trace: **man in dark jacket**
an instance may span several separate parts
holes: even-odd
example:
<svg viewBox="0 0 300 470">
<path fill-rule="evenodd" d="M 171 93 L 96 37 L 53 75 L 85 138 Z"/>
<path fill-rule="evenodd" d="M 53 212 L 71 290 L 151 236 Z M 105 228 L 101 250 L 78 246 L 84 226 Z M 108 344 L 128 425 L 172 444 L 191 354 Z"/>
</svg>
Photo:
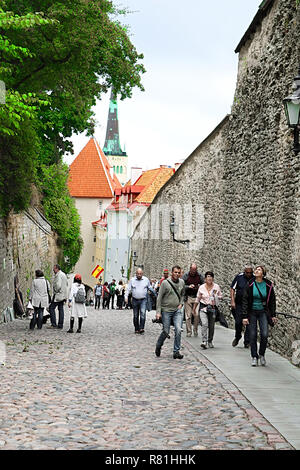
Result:
<svg viewBox="0 0 300 470">
<path fill-rule="evenodd" d="M 231 300 L 232 313 L 234 317 L 235 321 L 235 337 L 232 342 L 233 347 L 237 346 L 242 336 L 243 323 L 242 310 L 242 305 L 243 293 L 244 289 L 250 280 L 254 280 L 253 271 L 253 267 L 249 265 L 246 265 L 243 273 L 237 274 L 232 282 L 230 290 Z M 244 337 L 244 347 L 248 348 L 250 343 L 249 334 L 249 325 L 247 325 L 245 330 Z"/>
<path fill-rule="evenodd" d="M 186 323 L 187 337 L 191 337 L 192 333 L 192 322 L 193 308 L 196 301 L 196 298 L 199 286 L 204 283 L 204 279 L 203 275 L 198 272 L 196 263 L 192 263 L 189 272 L 185 273 L 182 278 L 185 284 L 185 298 L 184 307 Z M 193 328 L 194 332 L 194 336 L 198 336 L 198 332 L 199 316 L 197 312 L 194 316 Z"/>
</svg>

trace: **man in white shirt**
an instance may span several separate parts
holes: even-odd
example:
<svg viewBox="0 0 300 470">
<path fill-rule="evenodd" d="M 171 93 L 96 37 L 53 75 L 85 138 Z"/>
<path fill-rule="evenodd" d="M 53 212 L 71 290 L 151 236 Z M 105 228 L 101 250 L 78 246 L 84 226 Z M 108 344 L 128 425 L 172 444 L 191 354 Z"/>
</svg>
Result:
<svg viewBox="0 0 300 470">
<path fill-rule="evenodd" d="M 143 270 L 139 267 L 136 272 L 136 276 L 132 278 L 128 284 L 125 294 L 125 303 L 128 304 L 128 299 L 129 293 L 132 293 L 133 320 L 135 330 L 135 334 L 144 334 L 144 329 L 146 317 L 146 305 L 148 290 L 152 290 L 149 279 L 143 275 Z"/>
</svg>

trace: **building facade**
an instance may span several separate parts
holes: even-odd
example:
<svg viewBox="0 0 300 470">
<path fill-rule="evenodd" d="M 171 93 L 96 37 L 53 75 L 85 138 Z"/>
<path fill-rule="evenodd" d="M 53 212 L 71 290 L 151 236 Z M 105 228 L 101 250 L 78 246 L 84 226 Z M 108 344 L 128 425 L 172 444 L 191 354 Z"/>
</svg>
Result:
<svg viewBox="0 0 300 470">
<path fill-rule="evenodd" d="M 82 253 L 73 271 L 81 274 L 84 284 L 90 287 L 94 287 L 95 279 L 91 274 L 98 263 L 96 261 L 96 251 L 97 237 L 96 232 L 97 226 L 96 222 L 104 215 L 105 210 L 113 200 L 115 189 L 122 187 L 115 175 L 112 174 L 110 166 L 98 143 L 95 138 L 91 138 L 87 144 L 77 156 L 70 166 L 68 185 L 70 193 L 74 200 L 81 219 L 81 235 L 84 243 Z"/>
</svg>

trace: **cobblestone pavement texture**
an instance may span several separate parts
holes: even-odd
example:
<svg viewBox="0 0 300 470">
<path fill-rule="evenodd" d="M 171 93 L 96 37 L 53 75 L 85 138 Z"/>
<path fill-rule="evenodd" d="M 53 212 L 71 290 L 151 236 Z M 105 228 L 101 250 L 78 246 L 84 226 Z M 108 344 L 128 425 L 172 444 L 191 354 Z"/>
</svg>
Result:
<svg viewBox="0 0 300 470">
<path fill-rule="evenodd" d="M 0 325 L 0 340 L 6 344 L 6 365 L 0 366 L 1 378 L 0 411 L 0 449 L 42 449 L 165 450 L 198 450 L 293 449 L 279 433 L 265 420 L 229 380 L 201 354 L 199 341 L 199 350 L 192 347 L 183 340 L 183 360 L 173 359 L 173 333 L 162 349 L 161 358 L 154 355 L 155 344 L 162 326 L 151 322 L 155 312 L 148 313 L 145 335 L 134 335 L 131 311 L 99 310 L 88 308 L 88 318 L 83 321 L 82 333 L 67 334 L 69 316 L 67 312 L 64 330 L 52 330 L 44 326 L 42 330 L 29 331 L 29 320 L 17 320 L 11 323 Z"/>
</svg>

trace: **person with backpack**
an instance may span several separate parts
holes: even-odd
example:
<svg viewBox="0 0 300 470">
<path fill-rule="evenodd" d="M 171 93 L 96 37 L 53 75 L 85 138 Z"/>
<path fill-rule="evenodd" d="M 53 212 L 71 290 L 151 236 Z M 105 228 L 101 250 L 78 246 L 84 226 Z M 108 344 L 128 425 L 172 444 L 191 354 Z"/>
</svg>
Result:
<svg viewBox="0 0 300 470">
<path fill-rule="evenodd" d="M 95 287 L 94 290 L 95 305 L 95 309 L 100 308 L 100 302 L 102 294 L 102 290 L 103 286 L 102 287 L 100 280 Z"/>
<path fill-rule="evenodd" d="M 83 320 L 87 315 L 86 306 L 85 304 L 86 300 L 86 294 L 84 285 L 82 283 L 82 279 L 80 274 L 75 274 L 73 284 L 72 284 L 69 296 L 69 301 L 68 305 L 71 310 L 70 325 L 70 329 L 66 332 L 73 333 L 73 329 L 75 320 L 76 317 L 78 320 L 78 326 L 77 333 L 81 333 L 81 329 Z"/>
<path fill-rule="evenodd" d="M 109 307 L 110 301 L 111 298 L 111 308 L 114 309 L 114 302 L 116 286 L 116 281 L 114 278 L 111 283 L 108 284 L 109 292 L 110 295 L 108 303 L 108 307 Z"/>
</svg>

